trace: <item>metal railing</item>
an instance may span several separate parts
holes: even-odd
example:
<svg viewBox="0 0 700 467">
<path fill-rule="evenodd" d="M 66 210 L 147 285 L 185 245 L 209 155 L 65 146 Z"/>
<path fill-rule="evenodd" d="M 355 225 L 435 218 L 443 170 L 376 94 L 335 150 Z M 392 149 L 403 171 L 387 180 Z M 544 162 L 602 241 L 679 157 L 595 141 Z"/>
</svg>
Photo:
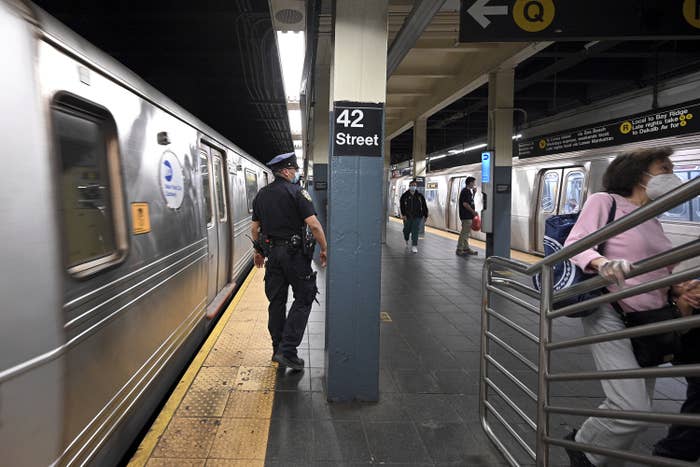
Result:
<svg viewBox="0 0 700 467">
<path fill-rule="evenodd" d="M 487 257 L 483 271 L 480 398 L 480 419 L 484 430 L 512 467 L 534 462 L 538 466 L 550 466 L 550 447 L 557 446 L 650 465 L 669 466 L 693 466 L 698 464 L 564 440 L 550 434 L 550 415 L 585 416 L 641 421 L 652 424 L 679 424 L 689 426 L 700 426 L 700 414 L 690 414 L 593 409 L 552 405 L 550 401 L 551 383 L 637 378 L 700 376 L 700 364 L 694 364 L 609 371 L 553 371 L 551 351 L 578 348 L 589 344 L 700 327 L 700 315 L 692 316 L 584 337 L 568 338 L 555 342 L 553 338 L 553 323 L 555 319 L 688 280 L 700 277 L 700 267 L 696 267 L 568 306 L 556 308 L 556 303 L 568 298 L 607 286 L 609 281 L 597 276 L 558 292 L 553 290 L 553 269 L 555 264 L 574 256 L 700 195 L 700 181 L 699 177 L 595 232 L 532 265 L 501 257 Z M 638 276 L 700 255 L 700 238 L 634 264 L 627 278 Z M 499 354 L 511 356 L 528 371 L 537 374 L 537 389 L 531 388 L 495 356 L 497 348 Z M 520 396 L 537 404 L 533 419 L 495 379 L 496 375 L 512 384 Z M 537 345 L 537 363 L 515 347 L 515 335 Z M 524 313 L 500 312 L 493 303 L 499 300 L 508 302 Z M 527 442 L 523 434 L 523 426 L 534 432 L 534 446 Z M 515 424 L 499 410 L 499 404 L 512 412 L 516 419 Z M 540 274 L 540 291 L 530 286 L 534 274 Z M 535 332 L 520 322 L 534 316 L 531 327 L 538 328 Z M 512 337 L 499 336 L 495 328 L 508 330 Z M 517 453 L 511 446 L 519 446 L 522 451 Z"/>
</svg>

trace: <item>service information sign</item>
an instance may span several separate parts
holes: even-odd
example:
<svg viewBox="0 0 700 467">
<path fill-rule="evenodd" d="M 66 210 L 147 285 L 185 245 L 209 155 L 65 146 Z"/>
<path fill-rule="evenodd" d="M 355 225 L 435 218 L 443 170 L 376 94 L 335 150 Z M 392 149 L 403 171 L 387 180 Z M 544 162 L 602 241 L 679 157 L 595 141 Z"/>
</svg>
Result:
<svg viewBox="0 0 700 467">
<path fill-rule="evenodd" d="M 672 39 L 696 38 L 700 31 L 700 0 L 695 0 L 461 0 L 459 41 L 465 42 L 539 41 L 544 40 L 564 41 L 569 40 L 641 39 L 665 38 Z"/>
<path fill-rule="evenodd" d="M 646 113 L 637 114 L 629 117 L 606 121 L 594 126 L 576 128 L 560 134 L 544 135 L 518 141 L 516 145 L 518 157 L 526 158 L 602 147 L 606 147 L 629 143 L 674 136 L 682 136 L 700 132 L 700 100 L 679 106 L 669 107 Z"/>
<path fill-rule="evenodd" d="M 333 156 L 357 156 L 382 157 L 383 142 L 383 133 L 384 105 L 375 103 L 365 103 L 341 101 L 336 101 L 334 105 L 333 117 L 334 121 L 333 146 Z"/>
</svg>

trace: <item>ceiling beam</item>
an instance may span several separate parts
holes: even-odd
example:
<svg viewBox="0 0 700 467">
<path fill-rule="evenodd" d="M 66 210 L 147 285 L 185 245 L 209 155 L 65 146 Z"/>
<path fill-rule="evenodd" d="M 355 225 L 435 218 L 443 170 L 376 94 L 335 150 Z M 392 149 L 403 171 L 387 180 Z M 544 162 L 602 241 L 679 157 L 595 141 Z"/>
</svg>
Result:
<svg viewBox="0 0 700 467">
<path fill-rule="evenodd" d="M 607 41 L 601 42 L 593 41 L 585 45 L 582 50 L 541 69 L 524 78 L 515 81 L 515 100 L 518 100 L 518 92 L 555 74 L 570 68 L 594 56 L 619 44 L 619 41 Z M 470 105 L 463 111 L 443 119 L 437 126 L 448 124 L 453 121 L 482 108 L 488 104 L 488 98 L 482 98 L 482 99 Z"/>
<path fill-rule="evenodd" d="M 415 4 L 389 48 L 387 60 L 387 78 L 391 76 L 422 34 L 433 18 L 443 5 L 446 0 L 420 0 Z"/>
<path fill-rule="evenodd" d="M 482 51 L 483 60 L 464 60 L 460 68 L 455 74 L 455 78 L 436 87 L 429 95 L 425 96 L 416 103 L 416 110 L 410 114 L 406 112 L 402 112 L 402 119 L 387 125 L 386 133 L 387 138 L 391 139 L 412 126 L 413 122 L 419 118 L 427 118 L 483 85 L 488 81 L 488 73 L 500 67 L 514 67 L 519 63 L 549 46 L 552 42 L 538 42 L 534 43 L 514 43 L 504 44 L 498 48 L 490 48 L 486 51 Z"/>
</svg>

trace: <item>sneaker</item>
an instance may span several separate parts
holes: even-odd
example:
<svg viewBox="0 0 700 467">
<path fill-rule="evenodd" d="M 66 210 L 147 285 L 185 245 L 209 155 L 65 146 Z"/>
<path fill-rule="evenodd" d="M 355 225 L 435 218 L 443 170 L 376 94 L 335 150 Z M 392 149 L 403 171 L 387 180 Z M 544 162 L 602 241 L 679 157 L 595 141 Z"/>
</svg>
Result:
<svg viewBox="0 0 700 467">
<path fill-rule="evenodd" d="M 474 250 L 468 250 L 466 253 L 466 254 L 471 255 L 478 255 L 478 252 Z"/>
<path fill-rule="evenodd" d="M 456 251 L 456 256 L 463 257 L 463 256 L 467 256 L 468 253 L 465 251 Z"/>
<path fill-rule="evenodd" d="M 281 366 L 289 367 L 294 370 L 300 370 L 304 369 L 304 364 L 305 364 L 304 360 L 296 356 L 291 356 L 287 357 L 280 353 L 274 355 L 272 360 L 276 362 Z"/>
<path fill-rule="evenodd" d="M 412 253 L 418 253 L 418 251 L 417 246 L 413 246 L 411 249 Z"/>
<path fill-rule="evenodd" d="M 583 452 L 575 450 L 569 448 L 565 448 L 567 454 L 570 460 L 570 467 L 594 467 L 594 464 L 592 464 Z M 577 431 L 575 428 L 574 430 L 563 438 L 566 440 L 575 442 L 575 438 Z"/>
</svg>

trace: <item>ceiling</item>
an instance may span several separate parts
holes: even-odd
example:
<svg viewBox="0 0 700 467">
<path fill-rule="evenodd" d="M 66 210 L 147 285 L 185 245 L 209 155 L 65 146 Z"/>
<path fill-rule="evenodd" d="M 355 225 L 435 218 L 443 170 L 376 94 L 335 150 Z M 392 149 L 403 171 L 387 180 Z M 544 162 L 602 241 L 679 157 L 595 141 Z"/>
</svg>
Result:
<svg viewBox="0 0 700 467">
<path fill-rule="evenodd" d="M 276 45 L 267 1 L 253 0 L 204 0 L 198 1 L 172 0 L 113 0 L 107 3 L 91 0 L 36 0 L 35 3 L 92 43 L 125 65 L 157 89 L 260 161 L 265 162 L 278 154 L 293 151 Z"/>
<path fill-rule="evenodd" d="M 487 130 L 487 73 L 502 63 L 515 65 L 515 107 L 526 111 L 513 114 L 516 128 L 524 123 L 525 114 L 530 122 L 622 93 L 652 85 L 658 81 L 700 70 L 700 40 L 670 41 L 612 41 L 537 43 L 458 43 L 459 20 L 458 5 L 448 0 L 388 81 L 386 134 L 393 137 L 391 144 L 392 164 L 412 159 L 413 122 L 418 116 L 428 117 L 426 150 L 428 154 L 477 140 L 485 141 Z M 389 18 L 390 45 L 414 4 L 411 0 L 391 0 Z M 469 155 L 439 160 L 432 168 L 437 168 L 466 163 Z"/>
</svg>

